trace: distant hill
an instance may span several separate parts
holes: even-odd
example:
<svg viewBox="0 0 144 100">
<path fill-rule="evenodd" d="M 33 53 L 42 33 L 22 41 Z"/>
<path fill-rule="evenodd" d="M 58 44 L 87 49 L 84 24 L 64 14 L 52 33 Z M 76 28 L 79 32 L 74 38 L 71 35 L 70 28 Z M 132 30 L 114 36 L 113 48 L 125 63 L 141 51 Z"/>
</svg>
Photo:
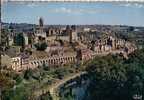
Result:
<svg viewBox="0 0 144 100">
<path fill-rule="evenodd" d="M 76 25 L 78 30 L 80 29 L 87 28 L 99 30 L 99 31 L 104 30 L 111 30 L 118 31 L 129 30 L 132 29 L 130 28 L 135 29 L 139 31 L 144 31 L 144 27 L 136 27 L 132 26 L 120 25 L 101 25 L 95 24 L 93 25 Z M 32 30 L 38 26 L 39 25 L 34 24 L 22 23 L 6 23 L 2 22 L 3 29 L 4 28 L 5 28 L 9 29 L 7 28 L 14 29 L 18 32 L 25 32 L 34 31 Z M 45 28 L 53 27 L 54 28 L 63 28 L 67 26 L 65 25 L 44 25 Z"/>
</svg>

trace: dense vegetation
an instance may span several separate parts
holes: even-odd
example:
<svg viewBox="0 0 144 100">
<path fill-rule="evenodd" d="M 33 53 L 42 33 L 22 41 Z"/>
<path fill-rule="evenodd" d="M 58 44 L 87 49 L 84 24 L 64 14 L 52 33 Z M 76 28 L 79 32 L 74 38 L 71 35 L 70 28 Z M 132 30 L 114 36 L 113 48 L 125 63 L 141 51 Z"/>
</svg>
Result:
<svg viewBox="0 0 144 100">
<path fill-rule="evenodd" d="M 128 59 L 124 59 L 122 55 L 113 55 L 109 54 L 109 55 L 101 57 L 95 57 L 95 59 L 91 61 L 87 64 L 86 71 L 88 72 L 88 76 L 91 82 L 87 90 L 87 95 L 84 96 L 85 100 L 116 100 L 114 99 L 121 100 L 132 100 L 134 96 L 143 97 L 144 97 L 144 49 L 143 49 L 133 52 L 135 53 L 130 54 Z M 45 88 L 45 86 L 53 84 L 54 80 L 57 79 L 62 79 L 67 75 L 71 73 L 74 73 L 77 69 L 77 67 L 71 66 L 60 67 L 54 66 L 55 67 L 50 67 L 46 65 L 42 65 L 44 66 L 39 66 L 37 69 L 33 70 L 30 69 L 25 71 L 23 74 L 17 74 L 10 72 L 11 73 L 5 75 L 6 78 L 1 79 L 1 85 L 3 81 L 3 87 L 5 87 L 5 83 L 10 84 L 8 83 L 12 84 L 10 86 L 3 89 L 2 92 L 3 98 L 6 100 L 23 100 L 27 99 L 33 95 L 30 94 L 34 91 L 37 91 L 42 88 Z M 41 100 L 46 100 L 49 98 L 48 100 L 52 100 L 49 94 L 45 94 L 40 97 Z"/>
<path fill-rule="evenodd" d="M 87 94 L 88 94 L 85 98 L 85 100 L 133 100 L 134 98 L 137 100 L 139 99 L 142 100 L 141 97 L 144 97 L 144 49 L 140 50 L 138 50 L 133 53 L 129 55 L 129 59 L 125 59 L 120 55 L 110 55 L 103 57 L 97 57 L 92 61 L 89 64 L 86 69 L 89 74 L 89 75 L 91 82 L 89 87 L 87 90 Z"/>
<path fill-rule="evenodd" d="M 38 91 L 51 85 L 57 80 L 62 79 L 67 75 L 71 74 L 69 73 L 74 73 L 76 69 L 72 66 L 67 65 L 65 66 L 57 67 L 59 66 L 53 66 L 49 67 L 48 65 L 42 65 L 44 66 L 39 66 L 39 67 L 33 70 L 31 69 L 29 69 L 23 72 L 24 73 L 17 74 L 13 72 L 10 72 L 4 76 L 9 78 L 2 78 L 4 77 L 0 76 L 0 86 L 5 87 L 1 92 L 2 92 L 2 98 L 5 100 L 31 100 L 33 97 L 33 93 L 34 91 Z M 45 94 L 38 98 L 40 100 L 51 100 L 51 98 L 49 94 Z M 11 83 L 9 82 L 12 82 L 10 86 L 6 84 L 10 84 Z"/>
</svg>

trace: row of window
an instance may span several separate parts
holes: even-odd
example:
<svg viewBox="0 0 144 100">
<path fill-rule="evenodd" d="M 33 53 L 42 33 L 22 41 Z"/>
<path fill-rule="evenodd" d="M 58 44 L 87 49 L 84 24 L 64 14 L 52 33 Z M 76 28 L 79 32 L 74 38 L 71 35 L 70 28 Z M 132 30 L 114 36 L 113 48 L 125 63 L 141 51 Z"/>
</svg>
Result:
<svg viewBox="0 0 144 100">
<path fill-rule="evenodd" d="M 68 57 L 64 58 L 58 58 L 54 59 L 44 60 L 34 61 L 30 63 L 33 65 L 38 65 L 46 63 L 51 64 L 56 64 L 61 63 L 74 61 L 75 57 Z"/>
</svg>

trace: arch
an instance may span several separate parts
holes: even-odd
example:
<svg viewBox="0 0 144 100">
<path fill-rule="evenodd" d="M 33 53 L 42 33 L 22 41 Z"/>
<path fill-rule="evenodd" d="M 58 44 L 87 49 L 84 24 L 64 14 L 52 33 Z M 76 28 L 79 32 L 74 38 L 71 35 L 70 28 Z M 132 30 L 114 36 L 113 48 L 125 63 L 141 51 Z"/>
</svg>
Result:
<svg viewBox="0 0 144 100">
<path fill-rule="evenodd" d="M 37 61 L 38 66 L 39 65 L 39 61 Z"/>
<path fill-rule="evenodd" d="M 41 59 L 40 63 L 42 64 L 43 62 Z"/>
</svg>

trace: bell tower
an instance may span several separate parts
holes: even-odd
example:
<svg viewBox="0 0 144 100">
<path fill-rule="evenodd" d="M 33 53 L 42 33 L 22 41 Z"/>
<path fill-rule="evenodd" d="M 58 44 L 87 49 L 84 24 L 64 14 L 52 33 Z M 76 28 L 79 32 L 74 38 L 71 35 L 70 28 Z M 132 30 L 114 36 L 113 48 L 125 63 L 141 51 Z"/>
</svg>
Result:
<svg viewBox="0 0 144 100">
<path fill-rule="evenodd" d="M 74 25 L 72 25 L 70 30 L 69 33 L 69 42 L 76 42 L 78 39 L 76 28 L 76 26 Z"/>
<path fill-rule="evenodd" d="M 39 30 L 42 35 L 43 31 L 44 22 L 42 17 L 40 17 L 39 20 Z"/>
</svg>

